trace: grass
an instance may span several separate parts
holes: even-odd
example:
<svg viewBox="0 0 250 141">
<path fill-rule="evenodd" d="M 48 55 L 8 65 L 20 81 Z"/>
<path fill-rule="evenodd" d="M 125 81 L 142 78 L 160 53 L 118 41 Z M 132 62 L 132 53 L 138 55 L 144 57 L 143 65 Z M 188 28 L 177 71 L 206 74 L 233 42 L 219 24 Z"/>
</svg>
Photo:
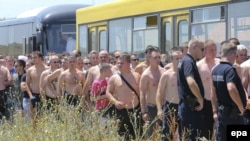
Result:
<svg viewBox="0 0 250 141">
<path fill-rule="evenodd" d="M 57 110 L 47 110 L 45 106 L 42 108 L 42 112 L 41 116 L 36 116 L 36 123 L 31 122 L 26 124 L 24 118 L 20 112 L 15 115 L 13 122 L 10 122 L 5 120 L 1 123 L 0 128 L 0 141 L 116 141 L 120 140 L 123 141 L 124 139 L 117 134 L 118 121 L 113 119 L 107 121 L 105 125 L 101 124 L 100 119 L 100 112 L 91 111 L 80 112 L 78 108 L 72 107 L 68 105 L 64 101 L 61 105 L 57 105 L 53 108 Z M 159 141 L 161 138 L 160 129 L 159 125 L 154 131 L 150 139 L 146 139 L 141 136 L 137 135 L 135 141 Z M 143 129 L 143 136 L 145 136 L 148 127 L 144 126 Z M 181 136 L 181 140 L 185 140 L 186 136 Z M 173 121 L 170 121 L 170 125 Z"/>
</svg>

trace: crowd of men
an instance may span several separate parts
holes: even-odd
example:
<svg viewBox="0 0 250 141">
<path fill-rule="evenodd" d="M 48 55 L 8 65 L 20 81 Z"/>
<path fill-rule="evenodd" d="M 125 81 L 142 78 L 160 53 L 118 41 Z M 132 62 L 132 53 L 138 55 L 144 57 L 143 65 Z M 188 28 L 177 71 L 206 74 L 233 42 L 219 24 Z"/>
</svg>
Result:
<svg viewBox="0 0 250 141">
<path fill-rule="evenodd" d="M 226 140 L 226 126 L 229 124 L 249 124 L 249 118 L 244 114 L 249 103 L 250 63 L 247 59 L 247 48 L 239 43 L 237 39 L 233 38 L 221 43 L 221 47 L 217 47 L 216 43 L 211 40 L 202 41 L 198 39 L 192 39 L 181 47 L 171 48 L 169 62 L 166 62 L 166 55 L 161 55 L 159 48 L 149 45 L 145 51 L 145 61 L 139 63 L 139 57 L 135 54 L 130 54 L 117 51 L 111 54 L 103 50 L 99 52 L 95 51 L 91 51 L 87 57 L 82 58 L 80 51 L 74 50 L 70 55 L 64 54 L 59 57 L 51 51 L 46 58 L 40 52 L 36 51 L 29 55 L 25 56 L 21 55 L 17 58 L 10 56 L 0 56 L 0 118 L 6 117 L 9 121 L 17 111 L 22 111 L 26 121 L 34 120 L 34 116 L 39 110 L 45 101 L 48 103 L 47 108 L 50 109 L 63 97 L 69 105 L 76 107 L 80 105 L 84 110 L 92 110 L 93 102 L 92 96 L 95 104 L 94 109 L 98 111 L 105 111 L 101 118 L 104 121 L 111 117 L 120 119 L 118 134 L 125 137 L 125 141 L 136 137 L 135 130 L 142 134 L 142 126 L 147 124 L 148 127 L 145 138 L 151 138 L 153 133 L 157 128 L 161 127 L 161 135 L 163 141 L 170 140 L 176 140 L 181 137 L 184 133 L 187 134 L 187 139 L 192 141 L 199 137 L 204 137 L 211 140 L 215 137 L 220 141 Z M 220 48 L 220 59 L 216 58 L 217 52 L 217 48 Z M 131 116 L 132 113 L 137 116 Z M 216 124 L 216 130 L 213 129 Z"/>
</svg>

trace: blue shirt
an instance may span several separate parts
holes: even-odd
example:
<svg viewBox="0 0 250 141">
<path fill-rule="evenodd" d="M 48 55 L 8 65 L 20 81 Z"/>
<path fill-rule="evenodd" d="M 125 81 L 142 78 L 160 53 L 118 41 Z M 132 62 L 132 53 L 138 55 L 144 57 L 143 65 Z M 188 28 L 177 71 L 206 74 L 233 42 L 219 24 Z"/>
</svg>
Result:
<svg viewBox="0 0 250 141">
<path fill-rule="evenodd" d="M 204 98 L 204 90 L 200 75 L 197 67 L 196 62 L 192 56 L 188 54 L 186 54 L 179 63 L 178 65 L 177 80 L 178 88 L 178 92 L 180 99 L 184 99 L 185 96 L 189 95 L 194 97 L 194 95 L 189 87 L 188 83 L 187 82 L 186 77 L 190 76 L 193 77 L 198 86 L 202 97 Z"/>
<path fill-rule="evenodd" d="M 244 108 L 246 105 L 246 97 L 244 89 L 240 78 L 237 73 L 236 69 L 233 67 L 231 63 L 227 62 L 220 62 L 220 64 L 215 67 L 212 72 L 213 82 L 213 86 L 214 84 L 217 100 L 217 101 L 219 105 L 232 106 L 233 102 L 234 103 L 230 96 L 229 92 L 227 88 L 227 83 L 231 83 L 230 82 L 234 83 L 239 93 L 243 106 Z"/>
</svg>

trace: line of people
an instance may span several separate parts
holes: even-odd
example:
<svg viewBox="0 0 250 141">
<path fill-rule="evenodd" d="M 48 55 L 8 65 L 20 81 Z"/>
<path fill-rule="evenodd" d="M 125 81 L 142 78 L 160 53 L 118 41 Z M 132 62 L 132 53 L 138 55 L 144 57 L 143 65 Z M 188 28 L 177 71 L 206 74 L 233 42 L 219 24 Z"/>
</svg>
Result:
<svg viewBox="0 0 250 141">
<path fill-rule="evenodd" d="M 198 137 L 204 137 L 208 139 L 214 139 L 214 123 L 216 123 L 217 140 L 225 140 L 226 132 L 225 127 L 229 124 L 246 124 L 246 118 L 243 118 L 243 114 L 249 102 L 249 85 L 250 67 L 246 48 L 242 45 L 238 45 L 235 39 L 221 43 L 221 59 L 216 58 L 217 48 L 216 43 L 211 40 L 203 41 L 196 39 L 192 39 L 181 47 L 173 47 L 170 52 L 170 63 L 163 63 L 159 48 L 149 45 L 145 51 L 145 61 L 140 63 L 137 55 L 116 51 L 111 55 L 106 51 L 91 51 L 88 56 L 82 59 L 80 51 L 75 50 L 69 55 L 64 55 L 60 58 L 51 52 L 46 59 L 40 52 L 35 51 L 29 56 L 21 56 L 14 62 L 14 58 L 9 56 L 0 58 L 0 109 L 1 115 L 10 118 L 8 103 L 14 103 L 15 109 L 23 112 L 26 121 L 34 120 L 37 113 L 41 109 L 42 103 L 46 102 L 48 110 L 60 102 L 61 97 L 65 98 L 67 103 L 73 107 L 81 106 L 83 110 L 92 110 L 94 100 L 95 110 L 99 111 L 112 110 L 112 112 L 101 116 L 101 120 L 105 121 L 111 116 L 120 119 L 118 134 L 125 137 L 125 139 L 134 138 L 138 135 L 142 134 L 143 124 L 148 125 L 145 138 L 150 138 L 155 130 L 160 126 L 161 132 L 162 140 L 177 140 L 181 138 L 186 134 L 188 140 L 194 140 Z M 236 108 L 237 113 L 234 119 L 228 119 L 231 112 L 227 110 L 231 106 Z M 12 67 L 7 67 L 8 62 L 11 58 L 13 61 Z M 13 87 L 11 94 L 6 92 L 12 90 L 7 90 L 8 86 Z M 13 66 L 16 72 L 10 73 Z M 7 97 L 14 94 L 15 99 Z M 136 115 L 131 117 L 131 112 Z"/>
</svg>

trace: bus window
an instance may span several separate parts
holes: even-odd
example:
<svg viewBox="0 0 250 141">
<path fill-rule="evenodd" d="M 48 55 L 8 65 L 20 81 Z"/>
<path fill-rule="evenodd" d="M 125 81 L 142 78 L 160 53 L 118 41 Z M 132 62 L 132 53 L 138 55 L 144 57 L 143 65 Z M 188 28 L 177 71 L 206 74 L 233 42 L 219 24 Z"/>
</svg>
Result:
<svg viewBox="0 0 250 141">
<path fill-rule="evenodd" d="M 127 18 L 125 19 L 113 20 L 109 22 L 109 52 L 112 52 L 116 50 L 119 50 L 123 52 L 131 52 L 132 38 L 132 20 L 131 18 Z"/>
<path fill-rule="evenodd" d="M 99 40 L 100 38 L 100 42 L 98 43 L 100 43 L 99 47 L 100 45 L 100 50 L 107 50 L 107 32 L 105 30 L 101 30 L 103 31 L 100 31 L 99 35 L 100 34 Z"/>
<path fill-rule="evenodd" d="M 90 34 L 89 37 L 89 41 L 90 49 L 95 50 L 97 50 L 97 48 L 95 44 L 96 42 L 96 32 L 92 31 L 88 34 Z"/>
<path fill-rule="evenodd" d="M 188 41 L 188 22 L 185 20 L 181 20 L 178 25 L 178 32 L 179 30 L 178 37 L 178 46 L 182 45 L 184 42 Z"/>
<path fill-rule="evenodd" d="M 208 7 L 192 10 L 191 11 L 192 15 L 191 20 L 192 21 L 191 26 L 191 34 L 192 38 L 199 38 L 203 40 L 207 40 L 210 39 L 216 41 L 217 45 L 217 55 L 219 55 L 219 51 L 220 51 L 219 47 L 221 42 L 225 40 L 226 34 L 226 28 L 225 17 L 224 6 L 214 6 L 212 7 Z M 199 15 L 198 17 L 196 16 Z"/>
<path fill-rule="evenodd" d="M 87 47 L 87 27 L 86 25 L 82 25 L 80 26 L 79 27 L 79 36 L 78 40 L 79 42 L 79 49 L 82 53 L 82 56 L 87 56 L 89 51 Z"/>
<path fill-rule="evenodd" d="M 234 37 L 239 39 L 240 43 L 248 47 L 248 55 L 250 52 L 250 42 L 249 38 L 250 32 L 250 14 L 249 16 L 250 11 L 249 6 L 250 8 L 250 2 L 240 2 L 242 3 L 237 3 L 229 4 L 228 10 L 228 18 L 229 16 L 228 23 L 228 31 L 229 37 L 227 38 L 231 38 Z"/>
<path fill-rule="evenodd" d="M 172 36 L 171 26 L 170 22 L 166 22 L 165 25 L 165 52 L 167 52 L 171 50 L 172 46 L 173 43 L 171 42 L 173 41 Z"/>
<path fill-rule="evenodd" d="M 142 16 L 136 17 L 134 18 L 133 27 L 133 48 L 132 52 L 134 52 L 138 54 L 142 54 L 145 51 L 146 47 L 146 46 L 151 45 L 158 46 L 158 36 L 157 17 L 156 15 L 152 15 L 148 16 Z"/>
</svg>

